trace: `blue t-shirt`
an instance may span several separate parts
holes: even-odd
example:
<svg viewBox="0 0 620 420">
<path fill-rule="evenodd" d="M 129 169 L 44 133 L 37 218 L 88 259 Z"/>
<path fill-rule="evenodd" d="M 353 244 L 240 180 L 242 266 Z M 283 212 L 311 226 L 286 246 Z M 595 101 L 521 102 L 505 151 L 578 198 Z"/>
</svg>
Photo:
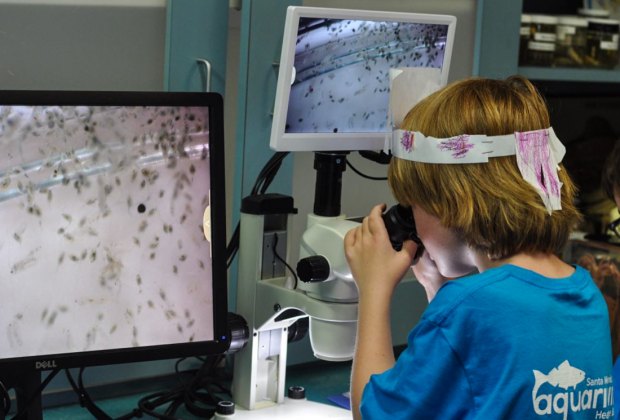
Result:
<svg viewBox="0 0 620 420">
<path fill-rule="evenodd" d="M 409 335 L 408 346 L 399 357 L 393 368 L 381 374 L 372 376 L 363 393 L 361 411 L 364 419 L 565 419 L 570 418 L 613 419 L 612 357 L 608 313 L 603 297 L 587 271 L 579 266 L 571 277 L 556 279 L 546 278 L 532 271 L 512 265 L 506 265 L 446 283 L 439 291 L 424 313 L 419 323 Z"/>
</svg>

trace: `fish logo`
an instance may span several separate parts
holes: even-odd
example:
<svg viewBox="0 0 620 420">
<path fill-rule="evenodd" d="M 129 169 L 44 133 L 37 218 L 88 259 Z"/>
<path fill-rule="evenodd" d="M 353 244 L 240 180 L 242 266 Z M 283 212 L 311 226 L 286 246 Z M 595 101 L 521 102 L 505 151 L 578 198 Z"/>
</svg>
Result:
<svg viewBox="0 0 620 420">
<path fill-rule="evenodd" d="M 613 400 L 614 390 L 611 376 L 602 378 L 586 378 L 586 372 L 571 365 L 568 360 L 564 360 L 561 364 L 553 368 L 546 374 L 536 370 L 532 371 L 535 379 L 532 391 L 532 409 L 536 415 L 545 416 L 557 414 L 561 415 L 563 420 L 567 420 L 571 416 L 579 412 L 597 411 L 587 418 L 599 418 L 612 419 L 614 413 Z M 549 384 L 541 390 L 545 384 Z"/>
<path fill-rule="evenodd" d="M 555 387 L 559 387 L 565 390 L 571 387 L 575 389 L 577 385 L 585 380 L 585 372 L 570 365 L 567 359 L 559 365 L 560 366 L 553 368 L 547 375 L 537 370 L 533 370 L 535 381 L 534 391 L 537 391 L 545 382 Z"/>
</svg>

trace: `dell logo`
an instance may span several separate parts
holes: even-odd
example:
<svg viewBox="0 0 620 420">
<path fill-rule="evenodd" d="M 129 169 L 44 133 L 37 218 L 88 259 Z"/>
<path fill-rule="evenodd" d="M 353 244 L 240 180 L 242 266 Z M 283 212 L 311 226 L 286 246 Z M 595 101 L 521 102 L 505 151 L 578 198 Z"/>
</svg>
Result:
<svg viewBox="0 0 620 420">
<path fill-rule="evenodd" d="M 55 360 L 51 360 L 47 361 L 39 361 L 35 362 L 35 369 L 39 370 L 57 368 L 57 366 Z"/>
</svg>

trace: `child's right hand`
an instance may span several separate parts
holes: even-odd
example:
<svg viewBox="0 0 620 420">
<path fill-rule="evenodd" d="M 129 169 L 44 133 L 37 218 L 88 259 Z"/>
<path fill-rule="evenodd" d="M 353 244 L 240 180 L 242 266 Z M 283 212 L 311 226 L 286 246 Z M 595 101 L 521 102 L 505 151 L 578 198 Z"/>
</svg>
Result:
<svg viewBox="0 0 620 420">
<path fill-rule="evenodd" d="M 376 299 L 380 296 L 389 297 L 400 280 L 411 265 L 418 246 L 412 241 L 405 241 L 402 250 L 398 252 L 394 250 L 388 236 L 386 228 L 382 218 L 382 213 L 385 207 L 384 205 L 378 205 L 373 208 L 368 216 L 364 218 L 362 224 L 347 233 L 344 240 L 345 254 L 350 268 L 357 285 L 360 296 L 371 296 Z"/>
</svg>

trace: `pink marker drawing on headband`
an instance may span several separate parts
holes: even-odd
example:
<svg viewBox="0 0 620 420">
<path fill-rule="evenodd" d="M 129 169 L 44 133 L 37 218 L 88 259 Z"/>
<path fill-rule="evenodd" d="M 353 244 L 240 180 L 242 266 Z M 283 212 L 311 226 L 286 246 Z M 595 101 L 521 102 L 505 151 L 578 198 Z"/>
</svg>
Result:
<svg viewBox="0 0 620 420">
<path fill-rule="evenodd" d="M 560 198 L 561 185 L 557 173 L 557 169 L 551 156 L 551 152 L 549 144 L 549 134 L 548 130 L 537 130 L 535 131 L 515 133 L 517 140 L 517 154 L 521 162 L 536 179 L 536 185 L 548 198 Z"/>
<path fill-rule="evenodd" d="M 460 135 L 439 142 L 438 148 L 442 151 L 451 151 L 454 158 L 463 158 L 467 153 L 470 150 L 474 147 L 474 144 L 469 141 L 469 135 Z"/>
<path fill-rule="evenodd" d="M 403 148 L 406 152 L 410 152 L 412 150 L 414 142 L 414 132 L 406 131 L 403 134 L 401 141 Z"/>
</svg>

